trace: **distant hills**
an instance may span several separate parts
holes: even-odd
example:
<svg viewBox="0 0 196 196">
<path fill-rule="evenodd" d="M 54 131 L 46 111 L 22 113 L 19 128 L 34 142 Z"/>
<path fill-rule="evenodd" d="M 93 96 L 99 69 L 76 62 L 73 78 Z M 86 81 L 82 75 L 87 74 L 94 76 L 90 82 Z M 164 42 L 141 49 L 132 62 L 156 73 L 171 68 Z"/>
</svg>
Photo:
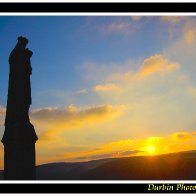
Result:
<svg viewBox="0 0 196 196">
<path fill-rule="evenodd" d="M 40 180 L 82 180 L 85 175 L 89 173 L 88 172 L 92 171 L 97 168 L 107 163 L 108 162 L 115 161 L 112 159 L 100 159 L 102 160 L 97 160 L 86 162 L 65 163 L 51 163 L 38 166 L 37 167 L 37 179 Z"/>
<path fill-rule="evenodd" d="M 196 151 L 188 151 L 184 152 L 174 153 L 161 155 L 151 156 L 137 156 L 125 158 L 105 159 L 89 161 L 90 162 L 58 163 L 50 163 L 42 165 L 37 166 L 37 180 L 196 180 Z M 2 171 L 0 171 L 0 179 L 3 179 Z"/>
</svg>

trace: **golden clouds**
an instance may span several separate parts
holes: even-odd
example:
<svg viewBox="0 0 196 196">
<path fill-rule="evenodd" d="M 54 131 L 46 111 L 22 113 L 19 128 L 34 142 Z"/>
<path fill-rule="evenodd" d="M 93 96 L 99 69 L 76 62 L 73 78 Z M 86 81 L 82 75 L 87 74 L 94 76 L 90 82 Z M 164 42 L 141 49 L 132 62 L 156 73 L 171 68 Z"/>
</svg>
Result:
<svg viewBox="0 0 196 196">
<path fill-rule="evenodd" d="M 149 82 L 151 78 L 151 76 L 163 74 L 171 73 L 178 69 L 181 66 L 177 63 L 169 60 L 164 56 L 161 54 L 155 54 L 143 60 L 139 67 L 136 71 L 130 70 L 130 69 L 125 72 L 118 72 L 118 69 L 115 73 L 115 69 L 113 73 L 108 73 L 108 75 L 105 80 L 108 82 L 104 84 L 97 84 L 93 89 L 94 92 L 104 93 L 107 92 L 113 93 L 115 92 L 122 93 L 124 89 L 130 88 L 130 83 L 132 85 L 131 86 L 136 85 L 137 82 L 144 79 L 148 79 Z M 154 83 L 150 85 L 154 86 Z"/>
<path fill-rule="evenodd" d="M 91 124 L 98 123 L 112 119 L 122 114 L 126 107 L 122 105 L 118 106 L 106 105 L 94 106 L 86 108 L 77 108 L 77 107 L 73 105 L 69 105 L 68 107 L 64 109 L 54 108 L 44 108 L 35 110 L 31 112 L 31 118 L 36 122 L 47 125 L 48 127 L 52 127 L 56 129 L 59 128 L 77 128 L 86 125 Z"/>
<path fill-rule="evenodd" d="M 140 145 L 139 142 L 137 148 L 138 150 L 142 150 L 144 151 L 144 155 L 148 154 L 152 154 L 152 150 L 153 152 L 153 154 L 161 154 L 177 152 L 183 151 L 187 151 L 191 150 L 196 149 L 196 144 L 195 146 L 196 138 L 192 136 L 194 135 L 193 132 L 183 131 L 181 132 L 175 132 L 172 134 L 166 135 L 162 137 L 151 137 L 141 140 L 140 141 Z M 181 142 L 184 142 L 182 146 Z"/>
<path fill-rule="evenodd" d="M 118 91 L 120 89 L 119 85 L 111 83 L 110 84 L 100 85 L 96 85 L 93 90 L 96 92 L 109 92 Z"/>
<path fill-rule="evenodd" d="M 107 143 L 98 147 L 93 150 L 91 150 L 85 151 L 80 154 L 80 156 L 76 157 L 76 160 L 86 160 L 99 159 L 115 157 L 133 156 L 136 155 L 142 151 L 138 150 L 132 150 L 133 146 L 134 146 L 133 143 L 134 141 L 130 139 L 125 139 L 127 140 L 112 141 L 114 142 Z"/>
<path fill-rule="evenodd" d="M 196 141 L 191 136 L 192 133 L 186 132 L 177 132 L 170 135 L 168 135 L 161 137 L 157 137 L 153 136 L 139 139 L 127 139 L 116 141 L 111 142 L 97 147 L 96 149 L 88 151 L 84 151 L 79 155 L 80 154 L 75 155 L 76 160 L 87 160 L 104 158 L 115 157 L 131 156 L 140 155 L 150 155 L 170 153 L 196 149 L 196 145 L 192 146 L 186 144 L 187 140 L 192 139 L 192 142 Z M 181 143 L 175 142 L 173 141 L 173 137 L 174 137 L 181 141 L 185 141 L 184 145 L 182 147 Z M 74 159 L 74 155 L 72 158 Z"/>
<path fill-rule="evenodd" d="M 37 143 L 37 147 L 42 155 L 41 160 L 46 160 L 49 156 L 54 156 L 54 158 L 54 160 L 60 160 L 59 158 L 63 159 L 63 157 L 57 157 L 53 155 L 57 154 L 55 153 L 65 154 L 67 147 L 71 146 L 74 147 L 76 142 L 74 141 L 79 141 L 81 144 L 81 141 L 85 140 L 85 144 L 89 142 L 84 139 L 86 133 L 87 136 L 90 130 L 91 135 L 93 133 L 92 129 L 96 129 L 96 127 L 119 116 L 123 113 L 126 108 L 125 106 L 121 105 L 118 106 L 106 105 L 93 106 L 84 108 L 80 108 L 73 105 L 69 105 L 69 106 L 63 109 L 55 108 L 43 108 L 32 111 L 30 115 L 32 121 L 37 131 L 39 139 Z M 73 142 L 69 140 L 73 140 L 68 138 L 66 134 L 74 134 Z M 74 130 L 77 133 L 70 132 Z M 42 154 L 45 152 L 45 155 Z"/>
<path fill-rule="evenodd" d="M 191 133 L 183 132 L 176 132 L 178 133 L 174 133 L 172 136 L 172 140 L 176 142 L 184 141 L 189 140 L 192 138 L 192 134 Z"/>
<path fill-rule="evenodd" d="M 195 141 L 196 137 L 190 137 L 193 136 L 195 132 L 190 133 L 185 131 L 183 132 L 178 132 L 160 137 L 154 136 L 149 137 L 131 138 L 120 140 L 113 141 L 106 143 L 102 145 L 98 145 L 93 148 L 92 146 L 83 146 L 83 143 L 79 146 L 67 143 L 57 139 L 56 145 L 54 141 L 52 142 L 42 143 L 38 144 L 38 148 L 43 151 L 43 146 L 48 149 L 48 153 L 50 154 L 50 159 L 46 154 L 39 159 L 43 161 L 41 162 L 46 162 L 48 158 L 53 162 L 61 160 L 74 161 L 86 161 L 94 159 L 99 159 L 115 157 L 119 157 L 143 155 L 150 155 L 170 153 L 176 152 L 185 151 L 196 149 Z M 173 138 L 177 138 L 178 142 L 174 142 Z M 184 141 L 183 145 L 178 141 Z M 192 144 L 188 141 L 192 141 L 193 145 L 189 145 Z M 58 156 L 56 155 L 56 151 L 58 152 Z"/>
<path fill-rule="evenodd" d="M 156 73 L 162 73 L 175 70 L 176 69 L 180 66 L 179 64 L 172 62 L 168 61 L 165 57 L 160 54 L 156 54 L 144 60 L 143 64 L 142 64 L 140 69 L 139 70 L 137 74 L 137 77 L 142 78 L 142 77 L 146 77 Z"/>
</svg>

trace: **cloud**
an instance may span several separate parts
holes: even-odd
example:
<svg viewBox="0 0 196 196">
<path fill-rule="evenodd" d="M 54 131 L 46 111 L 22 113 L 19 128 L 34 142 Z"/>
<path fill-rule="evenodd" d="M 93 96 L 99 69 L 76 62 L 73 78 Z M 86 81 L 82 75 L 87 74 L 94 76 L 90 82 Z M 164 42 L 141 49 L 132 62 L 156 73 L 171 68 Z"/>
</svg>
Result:
<svg viewBox="0 0 196 196">
<path fill-rule="evenodd" d="M 136 63 L 134 62 L 130 59 L 127 60 L 119 63 L 113 62 L 100 64 L 93 62 L 87 62 L 78 66 L 77 67 L 77 68 L 80 73 L 82 72 L 86 80 L 93 82 L 100 84 L 104 83 L 110 76 L 114 76 L 112 75 L 116 73 L 118 78 L 118 74 L 121 73 L 128 72 L 131 68 L 135 66 Z"/>
<path fill-rule="evenodd" d="M 184 41 L 187 45 L 192 45 L 194 44 L 195 46 L 196 40 L 196 22 L 195 18 L 190 18 L 184 25 L 184 27 L 182 29 L 182 37 L 180 41 Z"/>
<path fill-rule="evenodd" d="M 196 22 L 195 18 L 186 16 L 186 17 L 169 17 L 169 18 L 168 21 L 173 21 L 174 25 L 176 20 L 181 24 L 177 26 L 173 26 L 173 25 L 168 28 L 169 32 L 172 36 L 170 37 L 175 38 L 177 38 L 174 43 L 171 44 L 171 46 L 179 45 L 177 46 L 179 47 L 181 43 L 181 46 L 184 50 L 187 46 L 192 45 L 196 43 Z M 181 21 L 184 23 L 180 23 Z M 169 20 L 170 18 L 172 19 L 170 20 Z M 188 47 L 187 49 L 189 50 Z M 173 22 L 169 22 L 171 23 Z"/>
<path fill-rule="evenodd" d="M 163 55 L 159 54 L 156 54 L 148 58 L 146 58 L 143 62 L 143 63 L 138 71 L 138 73 L 136 73 L 136 77 L 141 78 L 146 77 L 152 75 L 156 73 L 163 73 L 172 71 L 180 67 L 181 66 L 177 63 L 168 61 Z"/>
<path fill-rule="evenodd" d="M 56 108 L 49 108 L 51 107 L 33 110 L 30 115 L 33 120 L 42 124 L 44 124 L 48 126 L 46 127 L 61 128 L 67 128 L 69 127 L 76 128 L 90 124 L 98 123 L 112 119 L 122 114 L 125 108 L 123 105 L 119 106 L 105 105 L 95 106 L 84 108 L 79 108 L 73 105 L 69 105 L 68 107 L 64 109 Z"/>
<path fill-rule="evenodd" d="M 196 43 L 196 28 L 193 28 L 185 30 L 184 37 L 185 41 L 187 44 L 191 44 Z"/>
<path fill-rule="evenodd" d="M 172 135 L 172 140 L 176 142 L 184 141 L 189 140 L 192 138 L 192 134 L 185 132 L 177 132 Z"/>
<path fill-rule="evenodd" d="M 134 142 L 137 140 L 128 139 L 124 139 L 126 140 L 120 140 L 108 143 L 105 144 L 100 147 L 101 149 L 100 151 L 113 153 L 113 155 L 115 151 L 115 155 L 118 151 L 118 153 L 121 152 L 128 151 L 133 148 Z"/>
<path fill-rule="evenodd" d="M 135 155 L 141 152 L 142 152 L 144 151 L 136 150 L 130 150 L 128 151 L 123 151 L 121 152 L 117 151 L 110 153 L 102 154 L 98 154 L 89 156 L 85 156 L 77 157 L 76 160 L 83 160 L 87 159 L 88 160 L 99 159 L 112 158 L 123 157 L 133 155 Z"/>
<path fill-rule="evenodd" d="M 164 138 L 162 137 L 150 137 L 146 140 L 149 142 L 158 142 Z"/>
<path fill-rule="evenodd" d="M 116 34 L 122 35 L 127 37 L 124 38 L 133 38 L 142 28 L 145 25 L 149 22 L 151 17 L 149 15 L 148 17 L 138 16 L 134 15 L 136 16 L 115 16 L 109 17 L 105 16 L 101 17 L 86 17 L 86 21 L 84 25 L 83 24 L 81 29 L 85 36 L 88 34 L 93 35 L 105 35 L 110 36 L 111 34 L 114 35 L 118 35 Z"/>
<path fill-rule="evenodd" d="M 91 66 L 90 68 L 91 69 L 87 71 L 91 76 L 94 74 L 88 72 L 94 71 L 92 72 L 97 73 L 97 77 L 99 80 L 103 80 L 105 84 L 97 84 L 93 89 L 94 92 L 120 92 L 127 87 L 127 84 L 130 88 L 130 84 L 136 84 L 132 82 L 135 82 L 141 80 L 145 78 L 150 78 L 150 76 L 171 73 L 178 69 L 181 66 L 177 62 L 171 61 L 161 54 L 155 54 L 145 59 L 140 63 L 136 62 L 135 63 L 135 68 L 138 63 L 138 69 L 133 70 L 134 65 L 133 67 L 134 62 L 129 60 L 124 63 L 119 64 L 114 66 L 110 65 L 99 65 L 93 64 L 93 70 Z M 98 74 L 101 78 L 102 75 L 102 79 L 98 78 Z M 126 68 L 123 71 L 122 67 Z M 101 70 L 100 72 L 100 68 L 101 66 Z M 111 68 L 109 69 L 106 68 Z M 112 72 L 110 71 L 113 70 Z"/>
<path fill-rule="evenodd" d="M 106 29 L 109 33 L 114 32 L 125 32 L 129 31 L 131 27 L 130 22 L 122 21 L 124 22 L 120 21 L 122 22 L 114 22 L 107 26 L 107 29 Z"/>
<path fill-rule="evenodd" d="M 96 92 L 105 92 L 118 91 L 120 89 L 119 85 L 112 83 L 108 84 L 102 85 L 96 85 L 93 90 Z"/>
<path fill-rule="evenodd" d="M 106 34 L 112 34 L 117 33 L 129 36 L 130 38 L 130 34 L 132 36 L 138 32 L 145 23 L 139 22 L 141 20 L 141 16 L 131 16 L 131 21 L 129 17 L 119 17 L 112 21 L 111 21 L 108 23 L 105 22 L 99 25 L 98 30 L 103 33 Z"/>
<path fill-rule="evenodd" d="M 169 60 L 161 54 L 155 54 L 143 60 L 143 62 L 138 66 L 139 68 L 135 70 L 127 69 L 125 72 L 121 71 L 115 71 L 112 73 L 108 73 L 108 76 L 105 77 L 105 84 L 103 85 L 98 84 L 93 88 L 94 92 L 97 92 L 104 93 L 103 96 L 105 96 L 105 92 L 109 92 L 108 94 L 112 92 L 112 93 L 117 92 L 117 96 L 116 99 L 120 99 L 119 96 L 121 96 L 121 100 L 127 99 L 126 98 L 129 93 L 134 93 L 133 90 L 137 90 L 136 94 L 137 94 L 142 91 L 138 91 L 137 88 L 141 88 L 141 85 L 144 85 L 146 87 L 147 83 L 143 84 L 143 79 L 146 79 L 145 82 L 148 82 L 150 88 L 145 88 L 143 92 L 144 92 L 148 89 L 153 89 L 153 87 L 156 87 L 156 84 L 152 84 L 152 82 L 155 78 L 154 77 L 151 81 L 152 76 L 156 76 L 169 74 L 172 73 L 177 70 L 180 66 L 178 63 Z M 167 83 L 168 81 L 163 81 L 164 83 L 163 85 Z M 113 101 L 116 98 L 112 96 Z M 157 84 L 161 83 L 157 80 Z M 170 75 L 168 75 L 169 79 Z"/>
<path fill-rule="evenodd" d="M 136 150 L 128 150 L 130 151 L 126 151 L 119 153 L 122 155 L 135 155 L 135 154 L 143 152 L 144 151 Z"/>
<path fill-rule="evenodd" d="M 155 154 L 161 154 L 165 153 L 178 152 L 186 150 L 190 150 L 194 149 L 195 144 L 195 140 L 190 140 L 194 144 L 190 146 L 190 141 L 186 139 L 187 135 L 194 135 L 195 132 L 190 133 L 186 132 L 175 132 L 177 133 L 167 135 L 160 137 L 150 136 L 152 137 L 146 137 L 142 139 L 129 139 L 119 140 L 112 142 L 103 144 L 103 145 L 96 146 L 93 149 L 92 146 L 87 146 L 85 142 L 85 144 L 80 143 L 80 145 L 77 144 L 73 145 L 66 144 L 66 142 L 61 141 L 56 143 L 56 146 L 54 143 L 45 145 L 44 148 L 46 148 L 50 154 L 50 158 L 45 157 L 40 157 L 40 159 L 44 160 L 46 163 L 47 159 L 54 161 L 86 161 L 98 159 L 127 157 L 138 155 L 142 156 L 144 155 L 148 155 L 148 151 L 146 150 L 149 146 L 153 146 L 155 150 Z M 182 145 L 177 142 L 173 142 L 172 136 L 176 135 L 177 139 L 181 141 L 189 141 L 189 145 L 187 142 Z M 58 152 L 58 154 L 55 153 Z"/>
<path fill-rule="evenodd" d="M 180 66 L 178 63 L 170 61 L 166 57 L 161 54 L 155 54 L 151 56 L 143 60 L 143 61 L 139 67 L 139 69 L 135 71 L 131 70 L 129 70 L 123 73 L 114 73 L 108 77 L 110 80 L 114 80 L 118 81 L 119 80 L 128 82 L 132 80 L 137 80 L 145 78 L 155 74 L 161 74 L 171 72 L 179 68 Z"/>
<path fill-rule="evenodd" d="M 87 94 L 88 93 L 87 89 L 82 89 L 78 91 L 77 90 L 77 94 Z"/>
</svg>

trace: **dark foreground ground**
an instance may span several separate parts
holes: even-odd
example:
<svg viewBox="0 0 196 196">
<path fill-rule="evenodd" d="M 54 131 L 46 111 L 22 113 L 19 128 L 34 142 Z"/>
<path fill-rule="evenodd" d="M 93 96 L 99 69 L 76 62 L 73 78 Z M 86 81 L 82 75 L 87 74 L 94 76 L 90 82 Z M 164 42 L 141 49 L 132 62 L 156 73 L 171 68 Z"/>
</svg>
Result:
<svg viewBox="0 0 196 196">
<path fill-rule="evenodd" d="M 196 180 L 196 151 L 190 151 L 186 152 L 175 153 L 155 156 L 139 156 L 126 158 L 94 160 L 94 161 L 75 163 L 51 163 L 37 166 L 37 180 Z M 3 171 L 0 171 L 0 179 L 3 180 Z"/>
</svg>

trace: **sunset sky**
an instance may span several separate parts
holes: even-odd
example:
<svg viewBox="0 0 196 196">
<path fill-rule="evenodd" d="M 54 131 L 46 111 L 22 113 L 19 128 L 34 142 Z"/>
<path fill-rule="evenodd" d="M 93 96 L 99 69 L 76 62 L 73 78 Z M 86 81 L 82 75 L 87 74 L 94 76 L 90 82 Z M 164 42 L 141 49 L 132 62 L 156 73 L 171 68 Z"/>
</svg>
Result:
<svg viewBox="0 0 196 196">
<path fill-rule="evenodd" d="M 30 117 L 39 138 L 36 144 L 37 158 L 37 164 L 52 162 L 77 161 L 85 161 L 102 158 L 142 155 L 151 155 L 190 150 L 196 150 L 196 17 L 192 16 L 19 16 L 0 16 L 0 139 L 4 131 L 4 120 L 6 108 L 9 68 L 8 60 L 9 54 L 16 44 L 18 35 L 26 36 L 29 40 L 28 48 L 34 52 L 32 59 L 33 73 L 31 77 L 32 101 Z M 3 144 L 0 144 L 0 169 L 3 169 Z"/>
</svg>

